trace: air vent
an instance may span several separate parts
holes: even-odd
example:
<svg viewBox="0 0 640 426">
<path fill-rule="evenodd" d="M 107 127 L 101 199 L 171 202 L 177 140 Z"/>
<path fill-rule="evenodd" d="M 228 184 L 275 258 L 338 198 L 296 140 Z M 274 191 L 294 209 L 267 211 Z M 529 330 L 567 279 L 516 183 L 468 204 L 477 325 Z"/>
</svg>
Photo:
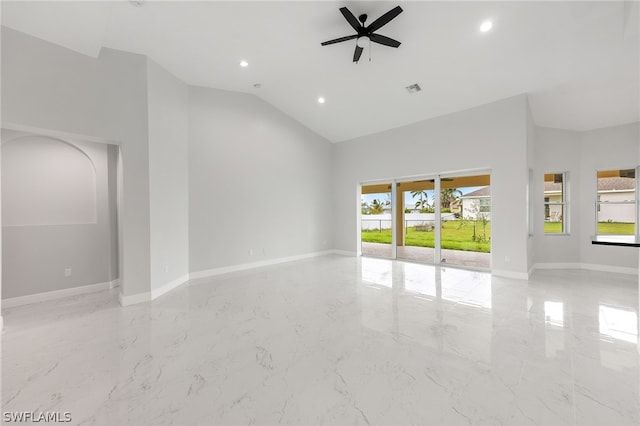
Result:
<svg viewBox="0 0 640 426">
<path fill-rule="evenodd" d="M 411 94 L 416 93 L 422 90 L 418 83 L 416 83 L 406 87 L 406 90 Z"/>
</svg>

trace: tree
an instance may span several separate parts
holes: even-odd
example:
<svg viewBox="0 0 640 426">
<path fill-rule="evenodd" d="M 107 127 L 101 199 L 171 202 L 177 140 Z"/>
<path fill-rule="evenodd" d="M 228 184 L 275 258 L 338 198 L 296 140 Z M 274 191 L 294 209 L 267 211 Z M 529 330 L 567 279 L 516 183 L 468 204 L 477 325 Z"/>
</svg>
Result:
<svg viewBox="0 0 640 426">
<path fill-rule="evenodd" d="M 361 204 L 361 214 L 364 215 L 369 215 L 370 213 L 370 208 L 367 202 L 366 201 L 362 201 Z"/>
<path fill-rule="evenodd" d="M 489 215 L 486 213 L 481 211 L 480 202 L 474 203 L 466 210 L 471 214 L 467 216 L 463 215 L 459 223 L 458 229 L 459 229 L 468 225 L 473 225 L 473 231 L 472 240 L 478 242 L 485 242 L 489 241 L 486 234 L 486 229 L 489 222 Z M 482 225 L 482 236 L 477 232 L 478 224 Z"/>
<path fill-rule="evenodd" d="M 390 201 L 382 202 L 377 199 L 374 199 L 369 207 L 369 210 L 370 214 L 382 214 L 384 211 L 385 206 L 389 205 Z"/>
<path fill-rule="evenodd" d="M 428 200 L 428 195 L 427 191 L 421 190 L 423 191 L 411 191 L 412 198 L 420 197 L 419 198 L 418 200 L 415 204 L 415 208 L 418 209 L 418 208 L 422 211 L 428 209 L 429 205 Z"/>
<path fill-rule="evenodd" d="M 442 188 L 441 191 L 441 208 L 451 208 L 451 204 L 459 200 L 459 197 L 463 195 L 459 189 L 455 188 Z"/>
</svg>

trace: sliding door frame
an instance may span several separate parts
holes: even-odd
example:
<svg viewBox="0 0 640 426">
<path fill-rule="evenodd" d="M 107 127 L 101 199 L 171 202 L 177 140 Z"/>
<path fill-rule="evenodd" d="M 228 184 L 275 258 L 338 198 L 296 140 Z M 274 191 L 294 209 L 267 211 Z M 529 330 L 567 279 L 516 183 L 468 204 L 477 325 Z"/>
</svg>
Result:
<svg viewBox="0 0 640 426">
<path fill-rule="evenodd" d="M 491 187 L 492 177 L 491 168 L 480 168 L 476 169 L 471 169 L 449 172 L 444 172 L 439 175 L 439 183 L 441 179 L 452 178 L 456 178 L 473 176 L 488 175 L 489 177 L 489 187 Z M 492 243 L 493 239 L 490 239 L 489 243 L 490 245 L 490 253 L 493 253 Z M 491 271 L 492 259 L 490 256 L 489 261 L 489 269 Z M 465 265 L 451 265 L 457 267 L 465 268 Z M 441 220 L 440 213 L 436 216 L 439 221 Z M 437 226 L 438 230 L 441 235 L 441 226 Z M 491 219 L 493 219 L 493 214 L 491 214 Z M 439 247 L 439 251 L 441 254 L 441 248 Z M 440 256 L 438 264 L 442 258 Z M 438 204 L 440 204 L 440 200 L 438 200 Z"/>
<path fill-rule="evenodd" d="M 434 237 L 434 256 L 433 265 L 440 265 L 442 257 L 441 240 L 442 236 L 441 199 L 439 195 L 441 192 L 441 180 L 445 178 L 450 178 L 483 175 L 488 175 L 491 181 L 491 168 L 480 168 L 478 169 L 470 169 L 427 174 L 389 179 L 379 179 L 359 182 L 357 186 L 357 252 L 358 256 L 362 256 L 362 219 L 361 208 L 362 186 L 381 184 L 391 184 L 391 190 L 392 228 L 391 255 L 390 259 L 397 260 L 397 243 L 398 237 L 397 220 L 400 213 L 400 209 L 404 209 L 404 200 L 401 206 L 397 206 L 397 190 L 399 183 L 412 182 L 422 180 L 434 180 L 434 212 L 435 216 Z"/>
<path fill-rule="evenodd" d="M 397 180 L 393 179 L 377 179 L 379 180 L 362 181 L 357 184 L 357 233 L 356 237 L 357 245 L 357 256 L 362 256 L 362 216 L 361 209 L 362 187 L 372 185 L 389 184 L 391 188 L 391 208 L 392 212 L 391 219 L 392 223 L 391 228 L 392 232 L 391 251 L 390 259 L 396 260 L 397 254 L 397 249 L 396 245 L 397 239 L 397 231 L 394 222 L 396 219 L 396 204 L 395 199 L 397 183 Z"/>
</svg>

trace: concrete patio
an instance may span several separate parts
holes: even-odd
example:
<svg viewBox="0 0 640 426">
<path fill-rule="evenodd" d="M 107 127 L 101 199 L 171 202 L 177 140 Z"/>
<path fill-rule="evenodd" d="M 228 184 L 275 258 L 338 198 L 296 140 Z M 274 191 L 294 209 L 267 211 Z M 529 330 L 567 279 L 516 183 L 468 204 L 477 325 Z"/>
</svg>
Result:
<svg viewBox="0 0 640 426">
<path fill-rule="evenodd" d="M 490 269 L 490 263 L 491 253 L 485 253 L 455 250 L 441 249 L 442 263 L 475 268 Z M 411 246 L 397 246 L 397 258 L 418 261 L 428 263 L 434 263 L 434 248 Z M 371 256 L 389 258 L 392 256 L 392 246 L 389 244 L 362 242 L 362 252 L 363 256 Z"/>
</svg>

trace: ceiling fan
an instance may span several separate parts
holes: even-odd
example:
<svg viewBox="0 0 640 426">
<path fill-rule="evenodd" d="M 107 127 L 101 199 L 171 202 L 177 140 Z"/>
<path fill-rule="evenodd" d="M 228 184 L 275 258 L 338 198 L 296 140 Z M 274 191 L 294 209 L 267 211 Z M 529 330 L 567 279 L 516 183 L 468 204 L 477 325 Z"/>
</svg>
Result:
<svg viewBox="0 0 640 426">
<path fill-rule="evenodd" d="M 365 27 L 364 24 L 368 17 L 366 14 L 359 15 L 358 19 L 351 13 L 347 7 L 340 8 L 340 11 L 349 24 L 356 30 L 356 34 L 331 40 L 321 43 L 322 46 L 329 45 L 357 38 L 357 42 L 353 58 L 353 62 L 358 62 L 364 49 L 363 42 L 370 41 L 387 46 L 396 48 L 400 46 L 401 42 L 385 36 L 374 33 L 379 29 L 388 23 L 403 11 L 399 5 L 392 9 Z"/>
</svg>

